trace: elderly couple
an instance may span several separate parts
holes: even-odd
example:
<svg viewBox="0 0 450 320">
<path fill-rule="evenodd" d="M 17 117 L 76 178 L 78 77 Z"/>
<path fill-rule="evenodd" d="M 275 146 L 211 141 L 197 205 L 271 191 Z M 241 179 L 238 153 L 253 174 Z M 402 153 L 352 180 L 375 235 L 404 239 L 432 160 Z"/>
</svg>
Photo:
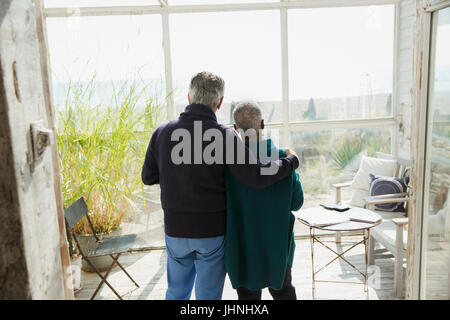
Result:
<svg viewBox="0 0 450 320">
<path fill-rule="evenodd" d="M 224 81 L 219 76 L 206 72 L 200 72 L 191 79 L 188 97 L 189 104 L 176 120 L 171 121 L 157 128 L 150 139 L 142 170 L 142 182 L 147 185 L 161 184 L 161 201 L 164 214 L 168 288 L 165 299 L 189 299 L 194 285 L 196 300 L 221 300 L 226 272 L 240 300 L 261 300 L 261 289 L 268 288 L 274 299 L 296 299 L 295 289 L 291 280 L 291 270 L 295 245 L 293 233 L 294 217 L 290 211 L 300 209 L 303 203 L 303 190 L 295 169 L 299 166 L 298 157 L 291 151 L 278 149 L 270 139 L 262 139 L 264 124 L 259 106 L 251 102 L 239 103 L 234 111 L 234 128 L 241 134 L 242 138 L 232 129 L 217 122 L 216 114 L 222 105 L 224 90 Z M 205 161 L 207 153 L 213 153 L 215 162 Z M 199 143 L 195 138 L 199 133 L 202 138 Z"/>
</svg>

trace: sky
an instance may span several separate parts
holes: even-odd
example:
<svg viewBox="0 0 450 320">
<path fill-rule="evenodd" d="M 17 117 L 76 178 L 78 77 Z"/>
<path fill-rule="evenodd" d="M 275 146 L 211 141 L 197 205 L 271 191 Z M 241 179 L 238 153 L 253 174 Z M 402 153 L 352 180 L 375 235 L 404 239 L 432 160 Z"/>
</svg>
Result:
<svg viewBox="0 0 450 320">
<path fill-rule="evenodd" d="M 307 9 L 288 9 L 288 35 L 289 91 L 291 99 L 301 99 L 352 96 L 370 93 L 392 92 L 393 66 L 394 6 L 389 5 L 364 7 Z M 225 101 L 248 99 L 260 101 L 280 101 L 282 93 L 280 15 L 279 10 L 237 12 L 169 14 L 173 79 L 176 87 L 175 102 L 186 100 L 188 80 L 197 72 L 207 70 L 221 75 L 226 81 Z M 96 17 L 47 18 L 50 59 L 54 82 L 88 81 L 95 71 L 97 80 L 116 80 L 136 77 L 137 72 L 147 81 L 164 78 L 164 58 L 162 40 L 161 15 L 147 15 Z M 177 4 L 183 4 L 184 0 L 173 0 Z M 132 0 L 138 4 L 147 0 Z M 99 3 L 90 1 L 90 6 Z M 64 0 L 70 4 L 73 0 Z M 115 0 L 119 4 L 124 0 Z"/>
<path fill-rule="evenodd" d="M 438 23 L 436 33 L 432 36 L 434 36 L 436 40 L 435 59 L 435 70 L 436 68 L 434 88 L 437 91 L 450 91 L 450 8 L 446 8 L 446 9 L 439 11 L 437 22 Z M 450 113 L 450 108 L 447 112 Z"/>
</svg>

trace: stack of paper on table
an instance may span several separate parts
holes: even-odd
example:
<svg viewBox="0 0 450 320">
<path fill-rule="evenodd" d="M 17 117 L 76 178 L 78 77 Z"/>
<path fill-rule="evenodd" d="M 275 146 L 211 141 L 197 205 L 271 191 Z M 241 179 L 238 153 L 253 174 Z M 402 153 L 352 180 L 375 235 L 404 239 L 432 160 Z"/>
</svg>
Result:
<svg viewBox="0 0 450 320">
<path fill-rule="evenodd" d="M 301 211 L 301 210 L 297 213 L 297 217 L 302 220 L 308 224 L 312 226 L 322 227 L 336 224 L 343 223 L 349 221 L 348 214 L 342 213 L 335 211 L 330 210 L 318 211 Z"/>
<path fill-rule="evenodd" d="M 373 212 L 369 211 L 360 212 L 359 210 L 350 210 L 346 212 L 339 212 L 332 210 L 308 210 L 304 211 L 300 210 L 295 215 L 301 220 L 312 226 L 322 227 L 327 226 L 343 223 L 350 221 L 364 222 L 369 223 L 375 223 L 381 220 L 381 217 L 377 214 Z"/>
<path fill-rule="evenodd" d="M 351 221 L 362 222 L 371 223 L 375 223 L 381 220 L 381 216 L 374 212 L 366 210 L 367 211 L 362 212 L 358 210 L 350 210 L 348 214 L 349 214 L 349 220 Z"/>
</svg>

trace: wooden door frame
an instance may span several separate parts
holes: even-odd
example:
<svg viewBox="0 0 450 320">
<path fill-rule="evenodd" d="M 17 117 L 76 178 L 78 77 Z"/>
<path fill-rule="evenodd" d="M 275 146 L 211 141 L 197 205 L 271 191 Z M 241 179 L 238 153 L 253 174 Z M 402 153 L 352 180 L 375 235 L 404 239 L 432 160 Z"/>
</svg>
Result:
<svg viewBox="0 0 450 320">
<path fill-rule="evenodd" d="M 415 106 L 413 114 L 411 138 L 411 153 L 413 161 L 413 168 L 411 178 L 411 183 L 413 191 L 411 199 L 411 205 L 409 209 L 409 221 L 407 253 L 406 288 L 405 299 L 420 299 L 424 297 L 421 282 L 422 277 L 421 273 L 423 260 L 422 249 L 423 232 L 424 228 L 423 209 L 426 202 L 426 192 L 424 192 L 425 181 L 427 136 L 426 135 L 428 121 L 427 117 L 428 97 L 428 85 L 431 42 L 431 20 L 433 12 L 444 8 L 450 6 L 450 0 L 416 0 L 416 20 L 414 34 L 413 68 L 414 86 L 412 93 L 413 105 Z"/>
<path fill-rule="evenodd" d="M 74 299 L 74 295 L 72 277 L 71 262 L 69 253 L 64 215 L 63 199 L 62 195 L 59 162 L 59 158 L 57 146 L 53 99 L 52 90 L 52 83 L 50 74 L 48 48 L 46 33 L 46 27 L 45 18 L 43 18 L 43 13 L 44 9 L 43 0 L 33 0 L 36 10 L 36 28 L 39 45 L 39 50 L 42 74 L 43 90 L 48 128 L 52 130 L 53 140 L 51 151 L 55 195 L 60 241 L 60 252 L 63 276 L 63 281 L 64 299 L 70 300 Z"/>
</svg>

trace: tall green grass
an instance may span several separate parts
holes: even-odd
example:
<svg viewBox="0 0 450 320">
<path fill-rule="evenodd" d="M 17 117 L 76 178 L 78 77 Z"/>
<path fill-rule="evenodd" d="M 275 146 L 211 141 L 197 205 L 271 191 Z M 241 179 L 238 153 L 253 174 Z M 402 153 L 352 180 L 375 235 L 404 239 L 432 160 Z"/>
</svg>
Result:
<svg viewBox="0 0 450 320">
<path fill-rule="evenodd" d="M 332 153 L 332 157 L 333 163 L 338 169 L 344 169 L 347 164 L 357 155 L 363 150 L 363 144 L 361 138 L 357 136 L 351 135 L 347 135 L 342 139 L 340 143 Z"/>
<path fill-rule="evenodd" d="M 66 207 L 82 195 L 86 200 L 95 231 L 99 233 L 107 233 L 119 227 L 136 209 L 137 200 L 145 198 L 140 173 L 147 145 L 153 131 L 165 118 L 165 107 L 160 95 L 152 93 L 151 89 L 141 81 L 129 81 L 113 84 L 113 94 L 99 104 L 94 98 L 98 86 L 94 75 L 88 83 L 70 83 L 68 87 L 64 107 L 57 112 L 57 139 L 60 162 L 64 206 Z M 82 234 L 91 233 L 86 219 L 82 219 L 75 227 L 75 232 Z"/>
<path fill-rule="evenodd" d="M 360 130 L 360 133 L 352 132 L 344 135 L 336 145 L 334 150 L 332 152 L 331 156 L 334 166 L 339 169 L 344 169 L 350 161 L 356 157 L 360 153 L 364 151 L 367 156 L 374 157 L 376 156 L 376 152 L 390 153 L 390 132 L 383 130 Z"/>
</svg>

